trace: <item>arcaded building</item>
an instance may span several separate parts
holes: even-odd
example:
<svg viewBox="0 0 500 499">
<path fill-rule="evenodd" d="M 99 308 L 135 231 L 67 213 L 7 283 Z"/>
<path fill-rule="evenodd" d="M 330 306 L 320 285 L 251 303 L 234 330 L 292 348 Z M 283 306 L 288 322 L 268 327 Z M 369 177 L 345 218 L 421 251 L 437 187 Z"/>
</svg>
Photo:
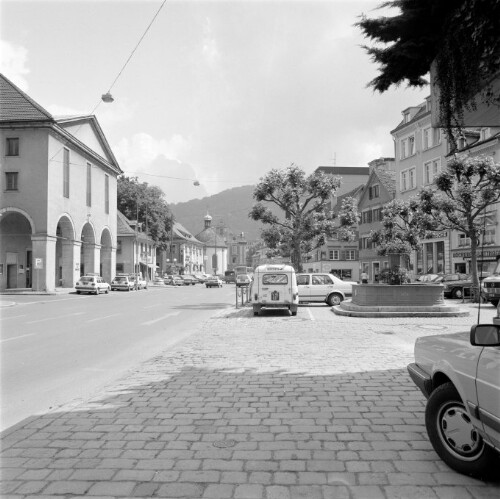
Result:
<svg viewBox="0 0 500 499">
<path fill-rule="evenodd" d="M 115 273 L 117 234 L 117 176 L 122 172 L 95 116 L 85 116 L 57 119 L 6 78 L 0 74 L 0 147 L 1 169 L 0 228 L 0 290 L 26 288 L 38 291 L 50 291 L 58 287 L 72 287 L 83 273 L 99 273 L 109 283 Z"/>
</svg>

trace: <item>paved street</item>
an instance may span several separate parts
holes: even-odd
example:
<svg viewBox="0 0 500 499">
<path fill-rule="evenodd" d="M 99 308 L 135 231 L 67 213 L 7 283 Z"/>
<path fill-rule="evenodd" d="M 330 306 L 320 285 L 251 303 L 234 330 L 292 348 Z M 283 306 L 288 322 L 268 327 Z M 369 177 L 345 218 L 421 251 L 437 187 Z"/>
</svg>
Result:
<svg viewBox="0 0 500 499">
<path fill-rule="evenodd" d="M 1 335 L 1 405 L 0 432 L 29 416 L 46 411 L 76 399 L 85 400 L 103 386 L 173 344 L 192 334 L 197 324 L 207 319 L 217 310 L 234 303 L 234 287 L 227 286 L 221 289 L 209 289 L 199 285 L 178 287 L 154 287 L 136 292 L 114 292 L 98 296 L 69 293 L 52 296 L 35 295 L 3 296 L 2 301 L 16 299 L 17 306 L 2 307 L 0 319 Z"/>
<path fill-rule="evenodd" d="M 3 433 L 2 465 L 3 469 L 2 492 L 4 498 L 93 497 L 111 498 L 128 497 L 269 499 L 386 498 L 494 498 L 500 494 L 500 483 L 487 483 L 454 473 L 437 457 L 427 438 L 423 421 L 424 398 L 408 377 L 405 366 L 412 360 L 413 342 L 419 336 L 468 329 L 477 319 L 477 305 L 465 304 L 472 316 L 463 318 L 364 319 L 335 316 L 327 306 L 300 307 L 296 318 L 277 314 L 254 317 L 249 309 L 222 310 L 204 322 L 186 340 L 151 358 L 83 403 L 64 406 L 55 411 L 31 418 Z M 492 322 L 494 307 L 487 305 L 483 307 L 482 322 Z"/>
</svg>

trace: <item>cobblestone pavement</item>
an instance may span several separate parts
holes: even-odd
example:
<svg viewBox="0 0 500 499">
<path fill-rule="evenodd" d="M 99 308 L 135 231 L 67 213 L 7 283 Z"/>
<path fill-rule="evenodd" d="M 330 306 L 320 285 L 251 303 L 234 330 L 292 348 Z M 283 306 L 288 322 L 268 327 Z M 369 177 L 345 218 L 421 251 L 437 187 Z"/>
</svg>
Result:
<svg viewBox="0 0 500 499">
<path fill-rule="evenodd" d="M 455 499 L 500 497 L 500 482 L 487 483 L 454 473 L 439 459 L 429 443 L 424 426 L 424 398 L 411 381 L 405 367 L 413 358 L 413 341 L 419 336 L 467 329 L 476 319 L 474 310 L 469 318 L 362 319 L 336 316 L 326 309 L 300 307 L 297 317 L 277 315 L 254 317 L 249 309 L 223 312 L 200 325 L 199 331 L 183 343 L 145 363 L 89 401 L 30 418 L 2 434 L 2 498 L 128 497 L 265 499 L 422 498 Z"/>
</svg>

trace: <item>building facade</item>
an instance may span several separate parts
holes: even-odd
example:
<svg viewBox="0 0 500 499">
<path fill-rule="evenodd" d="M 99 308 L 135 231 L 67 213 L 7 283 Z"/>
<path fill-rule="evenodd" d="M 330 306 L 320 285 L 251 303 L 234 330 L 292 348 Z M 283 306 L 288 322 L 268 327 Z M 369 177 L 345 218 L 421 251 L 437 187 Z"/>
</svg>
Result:
<svg viewBox="0 0 500 499">
<path fill-rule="evenodd" d="M 382 211 L 385 205 L 396 198 L 396 186 L 394 166 L 394 158 L 383 158 L 370 162 L 371 175 L 359 199 L 358 206 L 358 211 L 360 215 L 359 234 L 359 263 L 360 273 L 368 273 L 368 282 L 379 283 L 380 272 L 390 267 L 389 257 L 379 255 L 376 247 L 371 240 L 371 232 L 381 229 Z"/>
<path fill-rule="evenodd" d="M 129 274 L 134 273 L 141 273 L 144 278 L 149 281 L 153 280 L 155 276 L 156 262 L 156 246 L 153 240 L 142 230 L 142 226 L 135 221 L 128 220 L 119 210 L 117 213 L 117 239 L 116 262 L 116 274 L 123 273 Z"/>
<path fill-rule="evenodd" d="M 0 74 L 0 146 L 2 194 L 0 204 L 0 290 L 26 288 L 38 291 L 53 291 L 57 286 L 72 287 L 83 273 L 99 273 L 109 283 L 115 274 L 117 234 L 117 176 L 122 172 L 94 115 L 66 119 L 56 119 L 4 76 Z"/>
<path fill-rule="evenodd" d="M 211 274 L 223 274 L 228 268 L 228 256 L 227 252 L 228 250 L 225 239 L 217 231 L 212 225 L 212 218 L 208 213 L 204 218 L 204 229 L 194 237 L 203 244 L 205 261 L 204 264 L 205 272 Z"/>
<path fill-rule="evenodd" d="M 443 133 L 441 129 L 432 127 L 432 119 L 431 98 L 427 97 L 426 101 L 417 106 L 409 107 L 402 112 L 403 118 L 399 125 L 391 132 L 394 141 L 395 151 L 396 189 L 396 198 L 406 201 L 417 195 L 422 188 L 432 185 L 435 176 L 440 173 L 446 162 L 446 155 L 448 151 L 448 146 Z M 424 273 L 449 273 L 453 270 L 450 258 L 450 231 L 445 230 L 436 233 L 433 237 L 422 242 L 420 249 L 405 258 L 409 257 L 409 271 L 413 278 Z M 401 262 L 404 267 L 408 264 Z"/>
</svg>

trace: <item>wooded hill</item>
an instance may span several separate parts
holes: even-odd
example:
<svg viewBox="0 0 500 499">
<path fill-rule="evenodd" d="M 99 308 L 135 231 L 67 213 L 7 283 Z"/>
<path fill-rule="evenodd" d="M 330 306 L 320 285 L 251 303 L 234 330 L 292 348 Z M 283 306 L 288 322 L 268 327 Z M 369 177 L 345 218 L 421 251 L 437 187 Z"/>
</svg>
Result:
<svg viewBox="0 0 500 499">
<path fill-rule="evenodd" d="M 252 220 L 247 216 L 255 202 L 253 198 L 254 186 L 243 186 L 226 190 L 214 195 L 200 199 L 194 199 L 189 201 L 170 205 L 175 221 L 179 222 L 195 236 L 204 229 L 204 218 L 208 212 L 212 217 L 212 226 L 223 224 L 236 236 L 243 232 L 247 241 L 251 242 L 260 239 L 261 223 Z"/>
</svg>

